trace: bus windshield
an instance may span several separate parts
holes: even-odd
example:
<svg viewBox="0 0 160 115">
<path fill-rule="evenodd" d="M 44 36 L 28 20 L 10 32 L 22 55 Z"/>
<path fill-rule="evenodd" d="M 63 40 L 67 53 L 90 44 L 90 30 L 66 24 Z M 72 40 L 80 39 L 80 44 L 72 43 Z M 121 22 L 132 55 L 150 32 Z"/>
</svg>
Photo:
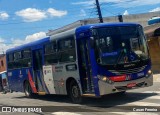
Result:
<svg viewBox="0 0 160 115">
<path fill-rule="evenodd" d="M 144 35 L 143 30 L 141 26 L 119 26 L 121 27 L 114 26 L 116 27 L 98 28 L 92 30 L 92 34 L 94 39 L 95 45 L 95 52 L 96 58 L 98 63 L 102 65 L 111 65 L 129 63 L 134 62 L 138 62 L 142 60 L 145 60 L 149 58 L 148 54 L 148 50 Z"/>
</svg>

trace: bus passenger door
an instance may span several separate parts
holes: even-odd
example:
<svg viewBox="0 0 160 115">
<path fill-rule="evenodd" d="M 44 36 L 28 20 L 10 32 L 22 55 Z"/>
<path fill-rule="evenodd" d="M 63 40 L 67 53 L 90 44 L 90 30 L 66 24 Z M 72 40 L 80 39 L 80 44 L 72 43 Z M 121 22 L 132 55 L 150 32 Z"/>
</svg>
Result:
<svg viewBox="0 0 160 115">
<path fill-rule="evenodd" d="M 89 46 L 88 48 L 89 44 L 89 40 L 88 42 L 87 38 L 83 39 L 81 39 L 77 42 L 80 42 L 78 43 L 79 47 L 79 52 L 78 50 L 79 54 L 79 66 L 80 76 L 82 84 L 83 93 L 92 93 L 94 92 L 93 87 L 93 85 L 91 75 L 91 67 L 89 53 Z"/>
<path fill-rule="evenodd" d="M 33 72 L 34 76 L 33 80 L 34 78 L 36 88 L 38 92 L 44 92 L 43 81 L 43 77 L 42 70 L 43 62 L 42 53 L 43 55 L 42 51 L 44 50 L 40 49 L 36 49 L 38 50 L 34 50 L 33 53 Z"/>
</svg>

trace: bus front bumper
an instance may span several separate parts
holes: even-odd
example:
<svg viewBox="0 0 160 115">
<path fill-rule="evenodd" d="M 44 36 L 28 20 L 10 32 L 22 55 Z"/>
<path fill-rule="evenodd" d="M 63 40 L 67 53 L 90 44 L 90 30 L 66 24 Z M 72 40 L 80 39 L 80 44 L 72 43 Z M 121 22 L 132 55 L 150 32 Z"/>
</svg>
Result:
<svg viewBox="0 0 160 115">
<path fill-rule="evenodd" d="M 153 84 L 153 75 L 152 73 L 149 77 L 145 77 L 134 80 L 128 81 L 119 82 L 115 82 L 112 84 L 110 84 L 100 80 L 98 82 L 100 94 L 101 96 L 104 95 L 114 93 L 120 92 L 128 90 L 140 88 L 145 87 L 152 86 Z M 136 85 L 132 87 L 128 87 L 129 84 L 136 84 Z"/>
</svg>

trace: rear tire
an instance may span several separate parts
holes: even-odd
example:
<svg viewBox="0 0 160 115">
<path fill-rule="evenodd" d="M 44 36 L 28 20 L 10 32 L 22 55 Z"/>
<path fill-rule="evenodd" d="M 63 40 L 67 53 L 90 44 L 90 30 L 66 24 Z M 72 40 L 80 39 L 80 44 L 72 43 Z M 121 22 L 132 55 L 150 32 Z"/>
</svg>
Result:
<svg viewBox="0 0 160 115">
<path fill-rule="evenodd" d="M 4 94 L 6 94 L 8 92 L 4 90 L 3 93 Z"/>
<path fill-rule="evenodd" d="M 13 93 L 13 90 L 10 89 L 9 92 L 12 93 Z"/>
<path fill-rule="evenodd" d="M 81 103 L 82 101 L 81 92 L 80 94 L 80 89 L 76 81 L 74 80 L 73 79 L 70 83 L 69 91 L 69 95 L 73 103 Z"/>
<path fill-rule="evenodd" d="M 28 98 L 33 97 L 33 95 L 31 87 L 28 81 L 26 81 L 24 85 L 24 90 L 26 97 L 30 97 Z"/>
</svg>

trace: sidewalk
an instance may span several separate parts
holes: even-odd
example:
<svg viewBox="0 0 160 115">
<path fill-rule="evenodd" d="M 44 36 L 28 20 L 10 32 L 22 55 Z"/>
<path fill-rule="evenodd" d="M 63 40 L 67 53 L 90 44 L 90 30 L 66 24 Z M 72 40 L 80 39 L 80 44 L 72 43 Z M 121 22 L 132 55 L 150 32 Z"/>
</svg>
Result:
<svg viewBox="0 0 160 115">
<path fill-rule="evenodd" d="M 154 74 L 153 77 L 153 81 L 156 82 L 160 82 L 160 74 Z"/>
</svg>

